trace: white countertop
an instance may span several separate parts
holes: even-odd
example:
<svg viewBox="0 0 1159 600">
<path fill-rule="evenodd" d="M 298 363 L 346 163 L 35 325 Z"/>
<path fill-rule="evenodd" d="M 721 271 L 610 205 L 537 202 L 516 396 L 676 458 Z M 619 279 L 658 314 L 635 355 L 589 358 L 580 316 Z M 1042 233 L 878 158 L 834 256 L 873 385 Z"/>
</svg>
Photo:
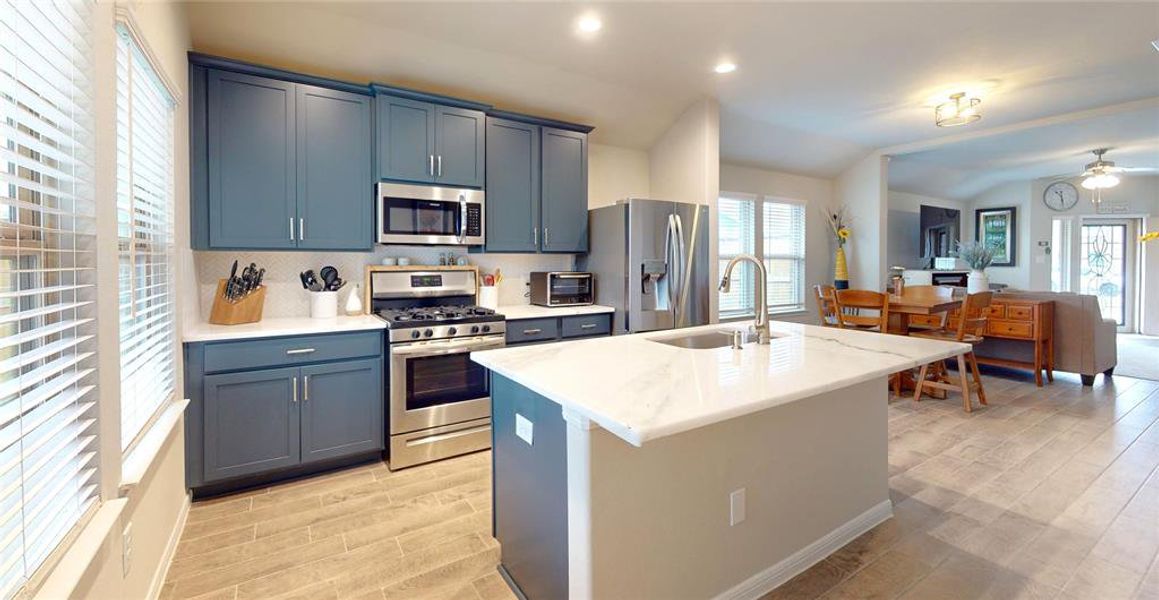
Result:
<svg viewBox="0 0 1159 600">
<path fill-rule="evenodd" d="M 711 349 L 683 349 L 649 340 L 722 330 L 747 329 L 749 323 L 720 324 L 678 330 L 588 339 L 474 352 L 471 359 L 578 413 L 635 446 L 657 439 L 810 397 L 954 355 L 970 348 L 965 344 L 773 321 L 770 327 L 775 337 L 767 347 L 748 341 L 739 352 L 727 347 Z"/>
<path fill-rule="evenodd" d="M 183 342 L 203 342 L 297 335 L 333 333 L 385 329 L 386 322 L 374 315 L 360 315 L 358 316 L 340 316 L 332 319 L 294 318 L 267 318 L 255 323 L 235 325 L 220 325 L 200 323 L 183 331 Z"/>
<path fill-rule="evenodd" d="M 514 320 L 536 318 L 547 318 L 563 316 L 572 316 L 615 312 L 615 308 L 609 306 L 595 305 L 560 307 L 546 307 L 534 305 L 501 305 L 495 310 L 505 316 L 507 320 Z"/>
</svg>

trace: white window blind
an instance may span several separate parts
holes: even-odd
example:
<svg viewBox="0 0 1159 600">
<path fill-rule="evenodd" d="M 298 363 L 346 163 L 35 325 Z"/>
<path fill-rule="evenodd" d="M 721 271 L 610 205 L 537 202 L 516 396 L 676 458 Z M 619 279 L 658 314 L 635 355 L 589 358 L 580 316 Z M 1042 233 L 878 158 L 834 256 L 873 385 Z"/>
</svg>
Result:
<svg viewBox="0 0 1159 600">
<path fill-rule="evenodd" d="M 90 1 L 0 0 L 0 597 L 13 598 L 97 504 L 96 468 L 94 304 L 95 230 L 92 179 L 91 65 L 92 45 Z"/>
<path fill-rule="evenodd" d="M 127 29 L 119 27 L 117 59 L 117 202 L 119 261 L 119 307 L 121 398 L 121 448 L 128 449 L 158 410 L 174 396 L 176 351 L 175 343 L 173 250 L 174 240 L 173 214 L 174 210 L 173 101 L 148 60 Z"/>
<path fill-rule="evenodd" d="M 766 199 L 761 203 L 762 215 L 762 253 L 768 276 L 768 294 L 767 303 L 770 311 L 801 310 L 804 306 L 805 258 L 805 215 L 804 206 L 800 204 L 781 202 Z"/>
<path fill-rule="evenodd" d="M 722 276 L 728 262 L 737 255 L 755 253 L 755 214 L 756 202 L 751 199 L 736 197 L 721 197 L 718 201 L 717 213 L 718 235 L 719 272 Z M 751 264 L 741 262 L 732 273 L 730 293 L 719 292 L 718 309 L 721 318 L 730 318 L 751 314 L 755 293 L 755 277 Z"/>
<path fill-rule="evenodd" d="M 722 275 L 727 262 L 739 254 L 749 253 L 763 258 L 767 272 L 767 304 L 771 312 L 798 310 L 804 308 L 805 268 L 805 210 L 802 204 L 781 201 L 768 197 L 736 195 L 722 196 L 718 201 L 718 230 L 719 268 Z M 718 306 L 720 319 L 738 318 L 752 315 L 756 291 L 756 273 L 749 263 L 740 263 L 733 274 L 731 290 L 728 294 L 720 293 Z"/>
</svg>

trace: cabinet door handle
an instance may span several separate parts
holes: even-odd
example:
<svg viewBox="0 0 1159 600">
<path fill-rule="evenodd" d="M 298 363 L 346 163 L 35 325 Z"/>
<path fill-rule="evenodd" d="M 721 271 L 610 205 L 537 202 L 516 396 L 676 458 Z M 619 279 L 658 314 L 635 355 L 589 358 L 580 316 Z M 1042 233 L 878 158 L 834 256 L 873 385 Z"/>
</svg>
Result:
<svg viewBox="0 0 1159 600">
<path fill-rule="evenodd" d="M 549 229 L 548 227 L 544 227 L 544 238 L 543 243 L 545 247 L 549 244 Z"/>
<path fill-rule="evenodd" d="M 309 388 L 310 376 L 306 374 L 303 378 L 303 401 L 309 401 Z"/>
<path fill-rule="evenodd" d="M 533 246 L 538 246 L 538 228 L 533 228 Z"/>
<path fill-rule="evenodd" d="M 593 323 L 590 323 L 586 324 L 581 324 L 580 327 L 582 329 L 593 329 L 597 327 L 597 324 Z"/>
<path fill-rule="evenodd" d="M 306 235 L 305 237 L 305 233 L 304 218 L 299 218 L 299 226 L 298 230 L 299 240 L 304 242 Z"/>
<path fill-rule="evenodd" d="M 523 334 L 526 335 L 533 335 L 538 334 L 542 332 L 542 329 L 534 328 L 536 329 L 527 329 L 523 330 Z"/>
<path fill-rule="evenodd" d="M 295 237 L 294 232 L 294 218 L 290 216 L 289 221 L 289 237 L 290 241 L 294 241 Z"/>
<path fill-rule="evenodd" d="M 434 175 L 434 156 L 432 153 L 429 157 L 428 174 L 433 177 Z"/>
<path fill-rule="evenodd" d="M 287 355 L 296 355 L 309 354 L 315 352 L 315 348 L 301 348 L 288 350 L 286 352 Z"/>
<path fill-rule="evenodd" d="M 436 176 L 441 178 L 442 174 L 442 159 L 441 155 L 437 155 L 436 161 Z"/>
<path fill-rule="evenodd" d="M 298 403 L 298 377 L 294 376 L 292 379 L 292 399 L 294 403 Z"/>
</svg>

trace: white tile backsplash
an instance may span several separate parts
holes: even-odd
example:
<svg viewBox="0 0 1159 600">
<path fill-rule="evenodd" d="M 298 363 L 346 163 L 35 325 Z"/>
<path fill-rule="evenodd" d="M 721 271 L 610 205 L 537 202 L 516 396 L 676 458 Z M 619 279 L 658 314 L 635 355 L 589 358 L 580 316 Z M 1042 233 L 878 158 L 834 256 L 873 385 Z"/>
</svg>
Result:
<svg viewBox="0 0 1159 600">
<path fill-rule="evenodd" d="M 480 267 L 481 272 L 490 273 L 501 268 L 504 279 L 499 290 L 499 305 L 528 304 L 526 284 L 531 271 L 569 270 L 574 268 L 574 255 L 537 254 L 467 254 L 462 247 L 378 246 L 370 253 L 346 252 L 266 252 L 194 251 L 193 256 L 196 271 L 200 320 L 208 320 L 218 279 L 227 277 L 233 260 L 239 260 L 239 269 L 252 262 L 266 269 L 265 280 L 267 291 L 263 316 L 272 318 L 309 316 L 308 292 L 301 287 L 299 273 L 307 269 L 317 270 L 326 265 L 333 265 L 348 283 L 339 294 L 339 310 L 343 310 L 348 296 L 358 283 L 361 292 L 366 264 L 379 264 L 384 257 L 409 257 L 414 265 L 438 264 L 440 253 L 451 252 L 458 256 L 467 256 L 469 263 Z"/>
</svg>

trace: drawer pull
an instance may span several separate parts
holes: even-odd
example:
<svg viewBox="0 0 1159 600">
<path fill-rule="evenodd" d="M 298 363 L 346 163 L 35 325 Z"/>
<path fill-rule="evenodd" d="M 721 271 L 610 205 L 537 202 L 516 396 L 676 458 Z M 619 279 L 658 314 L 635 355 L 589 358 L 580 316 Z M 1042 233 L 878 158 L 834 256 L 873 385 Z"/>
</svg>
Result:
<svg viewBox="0 0 1159 600">
<path fill-rule="evenodd" d="M 287 350 L 286 353 L 288 355 L 296 355 L 309 354 L 315 352 L 315 348 L 301 348 L 299 349 L 295 349 Z"/>
<path fill-rule="evenodd" d="M 597 324 L 593 323 L 587 323 L 589 324 L 584 324 L 580 325 L 581 330 L 582 329 L 593 329 L 597 327 Z"/>
<path fill-rule="evenodd" d="M 523 330 L 523 334 L 526 335 L 535 335 L 541 333 L 542 333 L 542 329 L 535 328 L 533 329 L 527 329 Z"/>
</svg>

